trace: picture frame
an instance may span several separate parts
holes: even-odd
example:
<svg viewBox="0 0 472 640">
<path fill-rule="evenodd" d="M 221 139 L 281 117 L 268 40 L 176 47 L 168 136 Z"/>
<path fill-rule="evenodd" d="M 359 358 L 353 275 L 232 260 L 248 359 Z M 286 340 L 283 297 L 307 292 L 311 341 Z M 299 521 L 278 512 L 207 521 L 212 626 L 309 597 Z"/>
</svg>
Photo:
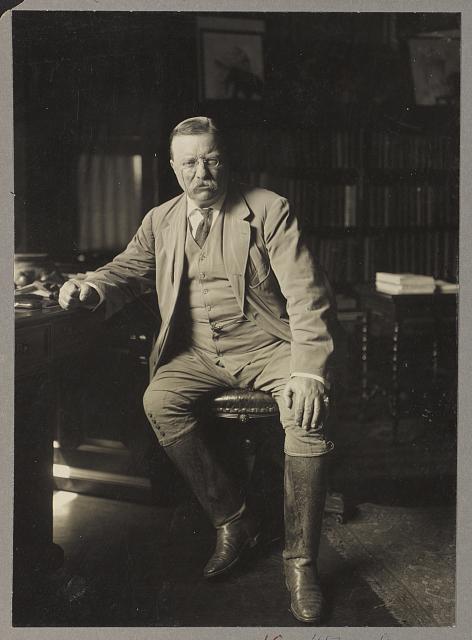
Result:
<svg viewBox="0 0 472 640">
<path fill-rule="evenodd" d="M 454 32 L 422 34 L 409 40 L 410 61 L 414 88 L 415 103 L 420 106 L 437 106 L 458 102 L 460 89 L 459 83 L 460 63 L 460 49 L 459 34 Z"/>
<path fill-rule="evenodd" d="M 198 26 L 199 80 L 199 93 L 200 101 L 227 100 L 262 101 L 264 85 L 264 22 L 259 20 L 241 20 L 221 19 L 216 24 L 212 21 L 212 28 L 208 27 L 205 20 L 200 20 Z"/>
</svg>

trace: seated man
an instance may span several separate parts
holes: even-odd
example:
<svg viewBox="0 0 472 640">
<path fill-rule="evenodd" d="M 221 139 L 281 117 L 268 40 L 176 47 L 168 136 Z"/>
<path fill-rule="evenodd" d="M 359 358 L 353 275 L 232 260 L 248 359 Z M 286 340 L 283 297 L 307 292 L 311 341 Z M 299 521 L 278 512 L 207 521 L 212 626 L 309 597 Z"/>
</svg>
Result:
<svg viewBox="0 0 472 640">
<path fill-rule="evenodd" d="M 194 117 L 179 123 L 170 134 L 170 164 L 184 193 L 148 212 L 126 250 L 82 282 L 71 280 L 62 287 L 59 300 L 62 307 L 105 305 L 108 316 L 145 291 L 155 287 L 162 320 L 160 332 L 151 356 L 151 381 L 144 395 L 144 409 L 161 445 L 183 475 L 216 529 L 216 549 L 202 572 L 207 579 L 229 572 L 247 548 L 257 544 L 260 526 L 222 466 L 208 448 L 196 406 L 203 395 L 230 387 L 250 387 L 271 393 L 278 403 L 285 439 L 285 548 L 283 553 L 286 583 L 291 595 L 291 610 L 298 620 L 311 623 L 320 622 L 323 602 L 316 565 L 326 488 L 326 454 L 334 447 L 325 434 L 323 418 L 328 400 L 327 387 L 328 364 L 334 347 L 328 324 L 332 314 L 329 285 L 301 235 L 297 220 L 286 199 L 264 189 L 244 187 L 231 182 L 228 155 L 222 133 L 210 118 Z"/>
</svg>

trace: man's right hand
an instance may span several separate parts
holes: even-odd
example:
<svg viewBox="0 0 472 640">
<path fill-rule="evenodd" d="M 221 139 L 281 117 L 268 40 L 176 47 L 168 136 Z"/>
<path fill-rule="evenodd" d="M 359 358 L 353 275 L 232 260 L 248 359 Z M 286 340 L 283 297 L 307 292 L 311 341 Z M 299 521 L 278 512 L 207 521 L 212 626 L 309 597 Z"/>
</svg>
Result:
<svg viewBox="0 0 472 640">
<path fill-rule="evenodd" d="M 62 286 L 59 292 L 59 303 L 62 308 L 67 310 L 82 307 L 92 309 L 100 302 L 100 297 L 97 291 L 86 282 L 77 280 L 71 279 Z"/>
</svg>

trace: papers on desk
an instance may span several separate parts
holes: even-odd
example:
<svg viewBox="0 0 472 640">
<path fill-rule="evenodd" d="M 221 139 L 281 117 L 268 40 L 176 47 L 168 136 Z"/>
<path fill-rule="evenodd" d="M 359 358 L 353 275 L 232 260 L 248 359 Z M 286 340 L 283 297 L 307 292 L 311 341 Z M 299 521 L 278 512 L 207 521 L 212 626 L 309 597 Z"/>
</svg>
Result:
<svg viewBox="0 0 472 640">
<path fill-rule="evenodd" d="M 34 281 L 33 283 L 20 287 L 15 288 L 15 299 L 27 295 L 33 295 L 40 298 L 53 299 L 53 292 L 45 286 L 42 282 L 38 281 Z"/>
<path fill-rule="evenodd" d="M 59 286 L 57 283 L 49 284 L 37 280 L 32 283 L 21 287 L 17 287 L 14 292 L 14 306 L 15 310 L 24 310 L 41 309 L 48 306 L 54 306 L 58 305 L 57 299 L 58 297 Z"/>
</svg>

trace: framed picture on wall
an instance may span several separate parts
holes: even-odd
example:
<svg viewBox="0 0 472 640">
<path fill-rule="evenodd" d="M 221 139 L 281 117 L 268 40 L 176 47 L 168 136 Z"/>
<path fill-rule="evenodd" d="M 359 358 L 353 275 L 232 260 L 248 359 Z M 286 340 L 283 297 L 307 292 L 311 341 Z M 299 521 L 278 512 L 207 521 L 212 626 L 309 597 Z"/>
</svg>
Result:
<svg viewBox="0 0 472 640">
<path fill-rule="evenodd" d="M 201 101 L 212 100 L 262 100 L 264 84 L 264 53 L 263 42 L 264 22 L 260 20 L 235 20 L 224 18 L 211 20 L 203 18 L 198 21 L 199 78 L 199 95 Z"/>
<path fill-rule="evenodd" d="M 459 82 L 460 66 L 460 43 L 458 30 L 448 32 L 438 32 L 430 34 L 422 34 L 418 37 L 410 39 L 409 44 L 411 65 L 413 78 L 416 104 L 429 106 L 454 103 L 458 103 L 460 90 Z"/>
</svg>

